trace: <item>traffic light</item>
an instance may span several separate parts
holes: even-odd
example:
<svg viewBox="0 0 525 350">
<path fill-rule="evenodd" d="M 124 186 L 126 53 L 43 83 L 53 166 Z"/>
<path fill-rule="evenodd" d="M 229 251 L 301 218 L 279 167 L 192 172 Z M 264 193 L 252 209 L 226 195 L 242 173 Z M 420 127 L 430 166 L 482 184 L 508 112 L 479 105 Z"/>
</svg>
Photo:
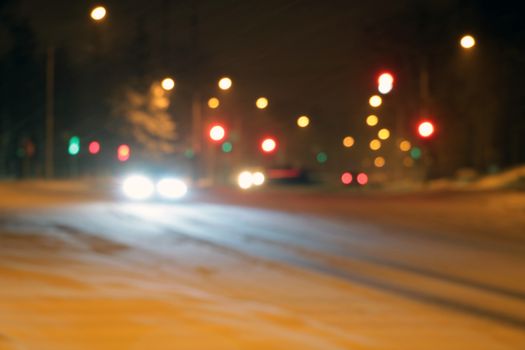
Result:
<svg viewBox="0 0 525 350">
<path fill-rule="evenodd" d="M 99 153 L 100 151 L 100 143 L 96 141 L 93 141 L 89 143 L 88 149 L 90 154 L 94 155 Z"/>
<path fill-rule="evenodd" d="M 388 72 L 383 72 L 385 73 L 380 74 L 378 78 L 378 91 L 382 94 L 386 94 L 390 92 L 393 88 L 394 78 L 392 74 Z"/>
<path fill-rule="evenodd" d="M 261 150 L 265 153 L 271 153 L 275 151 L 277 147 L 277 143 L 275 139 L 271 137 L 267 137 L 269 138 L 265 138 L 261 143 Z"/>
<path fill-rule="evenodd" d="M 210 129 L 209 132 L 209 136 L 212 141 L 218 142 L 222 141 L 225 137 L 226 135 L 226 131 L 224 127 L 222 125 L 218 124 L 213 124 Z"/>
<path fill-rule="evenodd" d="M 78 136 L 73 136 L 69 139 L 68 152 L 71 155 L 76 155 L 79 153 L 80 149 L 80 140 Z"/>
<path fill-rule="evenodd" d="M 417 130 L 420 137 L 424 138 L 428 138 L 432 136 L 434 134 L 435 128 L 432 122 L 428 120 L 423 120 L 425 121 L 421 121 L 418 125 L 418 129 Z"/>
<path fill-rule="evenodd" d="M 131 152 L 129 146 L 125 144 L 122 144 L 118 147 L 117 152 L 117 156 L 119 161 L 121 162 L 125 162 L 128 160 L 129 160 Z"/>
</svg>

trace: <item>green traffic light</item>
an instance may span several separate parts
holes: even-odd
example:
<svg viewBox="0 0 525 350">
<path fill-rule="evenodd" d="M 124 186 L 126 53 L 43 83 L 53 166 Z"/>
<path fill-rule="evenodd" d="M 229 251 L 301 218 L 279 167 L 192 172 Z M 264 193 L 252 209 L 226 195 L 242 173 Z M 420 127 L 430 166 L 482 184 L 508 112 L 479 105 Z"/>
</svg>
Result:
<svg viewBox="0 0 525 350">
<path fill-rule="evenodd" d="M 80 149 L 80 141 L 79 137 L 75 136 L 74 136 L 69 139 L 68 153 L 71 155 L 76 155 L 79 153 Z"/>
</svg>

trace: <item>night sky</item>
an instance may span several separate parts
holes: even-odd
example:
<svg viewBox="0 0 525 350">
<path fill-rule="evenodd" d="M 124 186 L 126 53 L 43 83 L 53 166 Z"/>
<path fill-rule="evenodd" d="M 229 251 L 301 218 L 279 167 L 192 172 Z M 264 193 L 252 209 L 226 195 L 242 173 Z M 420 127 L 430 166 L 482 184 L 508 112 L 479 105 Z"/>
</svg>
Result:
<svg viewBox="0 0 525 350">
<path fill-rule="evenodd" d="M 122 89 L 131 86 L 139 89 L 167 75 L 173 76 L 177 83 L 170 112 L 177 124 L 179 151 L 189 147 L 190 97 L 196 85 L 204 99 L 218 94 L 215 84 L 218 78 L 226 74 L 234 80 L 234 87 L 226 98 L 230 100 L 229 114 L 242 115 L 244 139 L 270 131 L 283 139 L 288 153 L 278 161 L 306 166 L 315 166 L 312 155 L 324 150 L 330 156 L 329 168 L 338 169 L 340 163 L 348 161 L 361 164 L 366 155 L 366 146 L 349 156 L 341 150 L 341 138 L 349 133 L 365 144 L 370 137 L 363 119 L 370 113 L 367 98 L 375 92 L 377 75 L 385 69 L 395 74 L 396 85 L 380 114 L 385 126 L 395 130 L 397 137 L 414 137 L 413 126 L 421 113 L 419 82 L 422 66 L 428 71 L 431 100 L 425 111 L 439 123 L 440 131 L 433 147 L 440 156 L 440 172 L 446 175 L 465 165 L 485 170 L 492 166 L 505 166 L 525 161 L 525 145 L 521 136 L 525 133 L 525 109 L 522 85 L 525 47 L 522 9 L 512 3 L 481 1 L 194 1 L 105 1 L 109 16 L 103 23 L 95 24 L 89 19 L 89 11 L 96 3 L 81 1 L 56 1 L 12 0 L 0 4 L 0 59 L 3 78 L 0 93 L 4 164 L 23 137 L 29 136 L 41 143 L 45 98 L 45 48 L 52 46 L 56 51 L 56 111 L 58 142 L 62 142 L 72 133 L 87 137 L 123 138 L 113 103 Z M 474 35 L 479 43 L 474 51 L 466 53 L 459 48 L 458 41 L 465 32 Z M 301 113 L 312 117 L 312 126 L 307 135 L 299 135 L 294 121 Z M 259 96 L 268 96 L 271 106 L 265 111 L 256 110 L 252 102 Z M 214 118 L 208 110 L 206 118 Z"/>
</svg>

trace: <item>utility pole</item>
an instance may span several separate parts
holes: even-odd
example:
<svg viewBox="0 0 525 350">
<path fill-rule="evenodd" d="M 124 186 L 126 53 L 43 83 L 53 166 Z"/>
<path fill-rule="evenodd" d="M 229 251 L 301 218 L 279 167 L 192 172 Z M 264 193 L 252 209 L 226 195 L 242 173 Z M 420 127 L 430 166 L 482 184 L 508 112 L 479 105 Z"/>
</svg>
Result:
<svg viewBox="0 0 525 350">
<path fill-rule="evenodd" d="M 55 125 L 54 116 L 54 82 L 55 76 L 54 77 L 55 64 L 55 51 L 54 47 L 50 46 L 47 48 L 46 65 L 46 103 L 45 126 L 45 175 L 48 179 L 54 177 L 54 123 Z"/>
</svg>

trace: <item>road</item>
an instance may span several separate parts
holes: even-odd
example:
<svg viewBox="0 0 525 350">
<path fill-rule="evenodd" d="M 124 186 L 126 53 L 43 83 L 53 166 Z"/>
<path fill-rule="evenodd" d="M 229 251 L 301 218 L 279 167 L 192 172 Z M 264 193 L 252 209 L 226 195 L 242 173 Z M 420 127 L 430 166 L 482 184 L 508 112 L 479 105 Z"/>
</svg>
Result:
<svg viewBox="0 0 525 350">
<path fill-rule="evenodd" d="M 520 192 L 432 193 L 393 194 L 371 193 L 328 193 L 282 189 L 243 193 L 227 189 L 199 193 L 180 203 L 131 203 L 100 193 L 93 194 L 88 185 L 0 184 L 0 349 L 277 349 L 525 349 L 525 194 Z"/>
</svg>

